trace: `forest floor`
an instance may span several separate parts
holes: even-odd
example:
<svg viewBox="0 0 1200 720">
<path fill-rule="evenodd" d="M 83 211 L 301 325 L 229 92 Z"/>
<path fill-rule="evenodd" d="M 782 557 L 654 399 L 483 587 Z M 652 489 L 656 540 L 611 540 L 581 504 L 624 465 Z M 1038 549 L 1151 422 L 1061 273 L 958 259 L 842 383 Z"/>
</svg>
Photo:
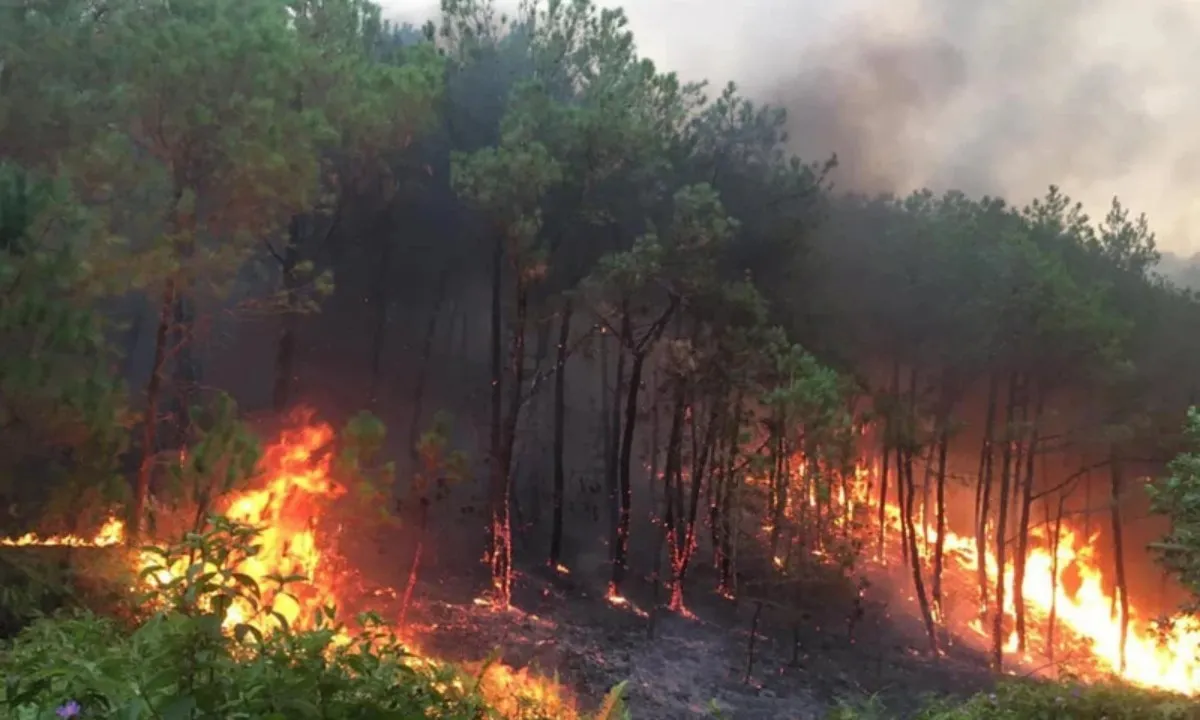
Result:
<svg viewBox="0 0 1200 720">
<path fill-rule="evenodd" d="M 987 687 L 992 681 L 984 654 L 960 642 L 935 662 L 929 659 L 923 629 L 913 609 L 902 606 L 883 580 L 865 595 L 864 612 L 851 643 L 846 627 L 847 607 L 817 594 L 787 604 L 800 622 L 783 621 L 768 610 L 760 614 L 752 665 L 748 672 L 750 627 L 756 610 L 753 602 L 738 603 L 699 589 L 716 585 L 702 570 L 690 580 L 689 617 L 662 611 L 653 620 L 653 638 L 649 614 L 637 609 L 653 607 L 652 584 L 638 577 L 627 588 L 630 606 L 613 605 L 604 598 L 604 584 L 597 579 L 586 581 L 540 569 L 522 572 L 514 586 L 514 607 L 502 613 L 471 599 L 480 586 L 478 573 L 449 576 L 439 572 L 435 581 L 420 583 L 411 618 L 424 652 L 450 660 L 475 661 L 499 648 L 502 661 L 515 669 L 529 667 L 560 678 L 579 698 L 584 708 L 595 708 L 612 686 L 627 680 L 626 695 L 635 719 L 660 720 L 713 717 L 714 702 L 722 717 L 749 720 L 821 718 L 840 698 L 879 694 L 893 712 L 904 713 L 916 707 L 926 694 L 967 694 Z"/>
</svg>

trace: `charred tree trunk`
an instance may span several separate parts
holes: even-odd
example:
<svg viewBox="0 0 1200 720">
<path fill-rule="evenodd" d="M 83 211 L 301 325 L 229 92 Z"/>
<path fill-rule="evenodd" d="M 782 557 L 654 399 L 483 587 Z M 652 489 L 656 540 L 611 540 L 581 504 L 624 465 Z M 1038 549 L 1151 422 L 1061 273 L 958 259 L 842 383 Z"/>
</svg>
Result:
<svg viewBox="0 0 1200 720">
<path fill-rule="evenodd" d="M 417 536 L 414 547 L 413 555 L 403 596 L 399 617 L 399 627 L 405 627 L 406 618 L 417 583 L 419 570 L 423 552 L 423 546 L 427 530 L 430 500 L 426 497 L 419 498 Z"/>
<path fill-rule="evenodd" d="M 619 523 L 620 493 L 619 489 L 622 412 L 622 405 L 621 401 L 624 397 L 625 369 L 626 359 L 623 347 L 618 342 L 615 384 L 614 382 L 609 409 L 609 456 L 607 465 L 606 490 L 609 498 L 608 509 L 610 525 L 610 560 L 615 563 L 617 548 L 619 544 Z M 629 331 L 630 317 L 626 311 L 622 324 L 622 334 Z"/>
<path fill-rule="evenodd" d="M 1061 540 L 1061 528 L 1065 502 L 1067 495 L 1064 491 L 1059 496 L 1056 514 L 1053 525 L 1053 535 L 1051 541 L 1051 552 L 1052 556 L 1051 567 L 1051 604 L 1048 615 L 1046 647 L 1048 661 L 1054 662 L 1055 644 L 1055 632 L 1057 620 L 1057 602 L 1059 582 L 1059 552 Z M 1049 515 L 1049 498 L 1046 498 L 1046 514 Z M 1049 516 L 1047 521 L 1049 525 Z"/>
<path fill-rule="evenodd" d="M 133 376 L 138 349 L 145 320 L 144 306 L 139 298 L 123 343 L 123 353 L 121 367 L 121 377 L 127 380 Z"/>
<path fill-rule="evenodd" d="M 718 570 L 721 563 L 721 536 L 720 501 L 723 491 L 725 479 L 726 456 L 730 451 L 727 446 L 724 433 L 719 433 L 714 451 L 712 473 L 707 488 L 705 501 L 708 505 L 707 514 L 707 520 L 710 531 L 710 539 L 712 550 L 712 566 L 714 570 Z"/>
<path fill-rule="evenodd" d="M 619 594 L 628 568 L 628 546 L 631 521 L 632 491 L 631 477 L 632 471 L 632 453 L 641 380 L 647 353 L 646 349 L 639 348 L 634 351 L 631 361 L 630 376 L 623 422 L 620 455 L 618 466 L 619 474 L 619 502 L 616 544 L 612 571 L 611 588 L 614 593 Z"/>
<path fill-rule="evenodd" d="M 565 392 L 565 373 L 573 307 L 569 298 L 565 302 L 562 312 L 556 354 L 554 409 L 554 431 L 553 446 L 554 458 L 552 535 L 549 563 L 553 568 L 560 564 L 562 555 L 565 490 L 565 418 L 566 413 Z"/>
<path fill-rule="evenodd" d="M 882 464 L 878 513 L 879 533 L 879 558 L 883 558 L 885 547 L 887 523 L 886 512 L 890 453 L 892 444 L 891 440 L 893 431 L 891 413 L 890 409 L 884 420 L 884 425 L 882 443 Z M 889 399 L 889 407 L 895 403 L 895 399 L 899 394 L 899 361 L 893 361 L 891 388 Z"/>
<path fill-rule="evenodd" d="M 411 410 L 409 429 L 408 446 L 413 469 L 417 468 L 418 448 L 422 431 L 423 409 L 424 400 L 427 389 L 429 373 L 438 323 L 442 314 L 449 274 L 448 268 L 441 273 L 436 287 L 434 304 L 430 311 L 422 341 L 421 356 L 412 391 Z"/>
<path fill-rule="evenodd" d="M 1113 446 L 1110 451 L 1110 492 L 1111 519 L 1113 535 L 1114 567 L 1119 606 L 1118 620 L 1120 624 L 1119 649 L 1119 672 L 1124 673 L 1126 668 L 1129 612 L 1128 588 L 1125 568 L 1122 523 L 1120 509 L 1120 499 L 1122 488 L 1123 464 L 1119 449 Z"/>
<path fill-rule="evenodd" d="M 898 461 L 903 459 L 903 464 L 897 467 L 902 470 L 907 487 L 906 504 L 902 506 L 903 523 L 906 529 L 906 537 L 916 596 L 924 625 L 929 639 L 931 656 L 937 658 L 939 654 L 938 639 L 929 601 L 924 584 L 921 568 L 921 561 L 914 524 L 914 516 L 915 494 L 913 460 L 915 449 L 915 444 L 917 389 L 917 370 L 911 371 L 908 416 L 908 431 L 903 441 L 903 453 L 898 445 Z"/>
<path fill-rule="evenodd" d="M 128 541 L 131 546 L 135 546 L 140 542 L 145 526 L 145 519 L 149 501 L 151 480 L 156 454 L 159 406 L 165 370 L 167 347 L 173 317 L 176 288 L 174 278 L 168 278 L 164 283 L 160 304 L 159 319 L 155 336 L 155 347 L 151 371 L 146 390 L 146 412 L 143 421 L 142 455 L 136 478 Z"/>
<path fill-rule="evenodd" d="M 720 513 L 722 526 L 721 539 L 722 546 L 720 555 L 719 592 L 729 595 L 734 594 L 733 567 L 734 545 L 736 541 L 737 525 L 734 521 L 735 506 L 733 502 L 736 488 L 740 487 L 740 482 L 735 476 L 735 465 L 738 455 L 738 442 L 742 417 L 740 392 L 738 402 L 735 408 L 735 417 L 730 429 L 729 448 L 726 458 L 725 473 Z"/>
<path fill-rule="evenodd" d="M 274 381 L 272 397 L 273 409 L 278 413 L 284 412 L 290 404 L 295 376 L 296 337 L 298 330 L 298 316 L 293 308 L 296 304 L 299 287 L 296 272 L 299 261 L 298 245 L 301 233 L 301 218 L 297 215 L 291 219 L 289 230 L 289 240 L 281 256 L 276 257 L 280 264 L 284 304 L 284 311 L 280 321 L 280 329 L 275 351 L 274 370 Z"/>
<path fill-rule="evenodd" d="M 672 379 L 674 389 L 672 396 L 672 413 L 668 439 L 666 462 L 664 472 L 665 506 L 664 525 L 671 576 L 671 589 L 670 608 L 674 611 L 679 609 L 676 605 L 677 600 L 681 602 L 681 597 L 676 597 L 676 589 L 682 552 L 679 517 L 684 511 L 679 501 L 678 489 L 681 483 L 683 428 L 686 402 L 684 381 L 680 376 Z"/>
<path fill-rule="evenodd" d="M 653 640 L 659 610 L 662 585 L 662 558 L 667 539 L 667 528 L 665 518 L 665 503 L 669 501 L 669 493 L 662 482 L 664 509 L 664 513 L 656 512 L 652 522 L 658 531 L 655 540 L 651 578 L 653 590 L 649 621 L 647 626 L 648 638 Z M 657 371 L 653 376 L 651 395 L 651 429 L 649 471 L 652 505 L 658 508 L 657 490 L 660 486 L 658 461 L 661 447 L 661 420 L 659 403 L 661 398 Z"/>
<path fill-rule="evenodd" d="M 679 565 L 675 574 L 672 597 L 673 610 L 683 611 L 683 584 L 697 545 L 696 528 L 702 486 L 709 471 L 708 466 L 714 452 L 713 448 L 717 438 L 717 430 L 720 420 L 720 404 L 713 401 L 698 454 L 694 453 L 689 502 Z"/>
<path fill-rule="evenodd" d="M 975 531 L 976 557 L 980 559 L 977 565 L 977 577 L 980 596 L 980 610 L 985 613 L 988 607 L 989 593 L 986 565 L 987 541 L 987 523 L 990 512 L 990 500 L 994 454 L 993 449 L 995 429 L 995 418 L 999 390 L 997 378 L 994 373 L 990 378 L 983 440 L 981 446 L 976 496 Z"/>
<path fill-rule="evenodd" d="M 503 427 L 502 472 L 504 477 L 503 506 L 503 524 L 497 527 L 503 531 L 502 553 L 498 560 L 494 557 L 496 575 L 502 582 L 499 594 L 501 607 L 508 607 L 511 600 L 512 558 L 513 549 L 512 526 L 512 513 L 513 485 L 512 468 L 516 436 L 521 408 L 524 400 L 522 396 L 524 380 L 525 352 L 525 340 L 528 311 L 528 291 L 522 280 L 518 277 L 516 292 L 516 315 L 510 343 L 510 361 L 512 369 L 512 379 L 507 417 Z"/>
<path fill-rule="evenodd" d="M 503 393 L 504 383 L 502 343 L 503 326 L 502 317 L 502 292 L 504 259 L 505 255 L 503 237 L 494 239 L 490 319 L 491 417 L 490 440 L 490 529 L 488 541 L 488 553 L 491 569 L 491 579 L 498 603 L 506 606 L 509 571 L 506 563 L 511 556 L 508 541 L 509 518 L 508 513 L 508 486 L 505 467 L 503 427 Z"/>
<path fill-rule="evenodd" d="M 193 284 L 185 275 L 177 284 L 176 288 L 171 347 L 175 354 L 174 373 L 176 446 L 181 449 L 186 448 L 192 420 L 191 413 L 199 377 L 195 349 L 193 345 L 195 333 L 195 311 L 190 296 Z M 193 253 L 190 247 L 181 254 L 182 262 L 187 263 Z"/>
<path fill-rule="evenodd" d="M 1014 372 L 1009 380 L 1009 390 L 1005 413 L 1004 445 L 1002 452 L 1001 484 L 998 500 L 998 515 L 995 542 L 995 555 L 997 571 L 995 586 L 995 609 L 993 621 L 993 661 L 995 669 L 999 671 L 1003 665 L 1003 651 L 1006 639 L 1004 631 L 1005 607 L 1006 545 L 1006 528 L 1013 455 L 1013 444 L 1009 435 L 1013 420 L 1017 400 L 1018 378 Z"/>
<path fill-rule="evenodd" d="M 948 454 L 949 432 L 949 417 L 944 415 L 940 422 L 937 446 L 936 494 L 936 541 L 934 549 L 932 588 L 933 603 L 940 617 L 944 615 L 942 596 L 942 581 L 946 528 L 946 511 L 945 490 Z"/>
<path fill-rule="evenodd" d="M 383 361 L 389 316 L 390 295 L 388 291 L 390 271 L 394 244 L 389 236 L 384 235 L 381 240 L 381 246 L 371 292 L 371 302 L 374 312 L 372 320 L 370 370 L 370 381 L 368 401 L 369 406 L 374 409 L 379 406 L 382 383 Z"/>
<path fill-rule="evenodd" d="M 1019 651 L 1024 652 L 1027 646 L 1026 629 L 1026 611 L 1023 587 L 1025 577 L 1028 551 L 1029 531 L 1033 499 L 1033 486 L 1036 454 L 1039 441 L 1039 426 L 1044 408 L 1044 395 L 1039 388 L 1037 397 L 1032 426 L 1026 452 L 1020 503 L 1018 546 L 1014 561 L 1014 605 Z M 1027 393 L 1022 401 L 1027 403 L 1029 398 Z"/>
<path fill-rule="evenodd" d="M 921 569 L 921 561 L 916 536 L 913 517 L 915 493 L 913 473 L 913 453 L 910 449 L 901 453 L 904 459 L 902 470 L 907 487 L 906 504 L 903 510 L 903 522 L 907 529 L 906 536 L 915 591 L 923 622 L 929 639 L 931 655 L 936 658 L 939 654 L 938 639 L 929 602 L 924 585 Z"/>
<path fill-rule="evenodd" d="M 609 344 L 606 335 L 599 338 L 600 382 L 599 392 L 600 402 L 600 419 L 601 449 L 604 485 L 604 496 L 608 501 L 605 506 L 613 511 L 606 514 L 609 524 L 607 528 L 610 541 L 608 549 L 608 559 L 611 563 L 612 546 L 611 540 L 615 534 L 616 457 L 613 451 L 612 413 L 611 406 L 614 394 L 610 386 Z M 598 520 L 598 511 L 593 513 Z"/>
<path fill-rule="evenodd" d="M 906 480 L 904 473 L 905 453 L 900 442 L 897 442 L 894 449 L 894 458 L 896 465 L 897 481 L 896 485 L 897 495 L 897 507 L 901 515 L 900 529 L 901 549 L 902 560 L 907 563 L 909 559 L 909 551 L 908 534 L 909 524 L 904 516 L 906 506 Z"/>
<path fill-rule="evenodd" d="M 777 415 L 774 430 L 774 443 L 772 483 L 772 492 L 770 505 L 771 519 L 771 529 L 769 541 L 770 554 L 773 560 L 778 559 L 780 536 L 788 502 L 789 480 L 786 475 L 785 457 L 788 450 L 786 440 L 786 418 L 781 410 Z"/>
</svg>

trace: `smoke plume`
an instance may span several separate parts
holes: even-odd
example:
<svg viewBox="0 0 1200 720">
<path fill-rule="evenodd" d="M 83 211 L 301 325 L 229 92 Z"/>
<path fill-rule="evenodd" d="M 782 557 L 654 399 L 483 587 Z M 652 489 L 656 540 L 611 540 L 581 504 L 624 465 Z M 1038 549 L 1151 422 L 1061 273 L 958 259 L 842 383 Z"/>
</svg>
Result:
<svg viewBox="0 0 1200 720">
<path fill-rule="evenodd" d="M 1200 68 L 1200 5 L 1192 0 L 1008 0 L 742 0 L 625 0 L 623 4 L 644 54 L 688 79 L 735 80 L 752 96 L 788 107 L 795 151 L 814 162 L 837 152 L 841 165 L 835 179 L 842 189 L 904 192 L 922 186 L 1001 195 L 1019 204 L 1042 194 L 1052 182 L 1102 216 L 1114 194 L 1136 212 L 1147 212 L 1163 248 L 1189 255 L 1200 247 L 1200 130 L 1200 93 L 1194 90 L 1196 68 Z M 428 1 L 389 0 L 384 5 L 407 16 L 428 15 Z"/>
</svg>

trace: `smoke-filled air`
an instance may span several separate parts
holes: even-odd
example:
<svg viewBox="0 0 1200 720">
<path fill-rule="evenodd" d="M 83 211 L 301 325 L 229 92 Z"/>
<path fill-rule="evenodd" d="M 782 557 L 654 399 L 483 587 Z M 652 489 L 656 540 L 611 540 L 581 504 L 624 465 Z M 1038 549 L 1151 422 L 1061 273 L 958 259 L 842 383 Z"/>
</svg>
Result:
<svg viewBox="0 0 1200 720">
<path fill-rule="evenodd" d="M 658 719 L 950 720 L 1200 718 L 1200 202 L 1199 8 L 1190 2 L 871 0 L 729 3 L 443 0 L 13 0 L 0 15 L 0 718 L 589 720 Z"/>
</svg>

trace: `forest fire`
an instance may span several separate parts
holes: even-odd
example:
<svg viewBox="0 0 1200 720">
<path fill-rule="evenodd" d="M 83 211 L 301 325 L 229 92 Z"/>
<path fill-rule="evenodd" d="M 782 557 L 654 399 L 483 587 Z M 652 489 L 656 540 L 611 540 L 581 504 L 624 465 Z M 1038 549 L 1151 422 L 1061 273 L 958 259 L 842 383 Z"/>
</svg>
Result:
<svg viewBox="0 0 1200 720">
<path fill-rule="evenodd" d="M 252 579 L 263 589 L 262 605 L 279 613 L 293 630 L 313 629 L 326 608 L 343 609 L 362 605 L 366 595 L 381 596 L 381 592 L 364 593 L 337 551 L 340 527 L 331 521 L 332 502 L 347 494 L 347 488 L 337 481 L 330 448 L 336 436 L 331 426 L 313 420 L 312 412 L 304 411 L 292 416 L 292 426 L 264 449 L 253 488 L 233 494 L 221 503 L 223 515 L 230 520 L 259 528 L 256 553 L 237 562 L 235 571 Z M 495 662 L 471 665 L 480 676 L 478 686 L 492 704 L 501 709 L 531 702 L 554 709 L 557 717 L 576 718 L 575 699 L 554 681 Z M 114 547 L 125 542 L 125 527 L 119 520 L 111 519 L 92 538 L 66 535 L 42 538 L 32 534 L 13 539 L 0 539 L 0 546 L 31 546 Z M 223 625 L 229 630 L 244 623 L 266 633 L 278 626 L 278 620 L 268 613 L 255 613 L 251 606 L 235 602 L 229 609 Z M 162 582 L 187 572 L 188 558 L 183 558 L 170 567 L 146 572 L 147 582 Z M 413 663 L 429 663 L 407 627 L 398 629 Z M 159 555 L 144 549 L 137 554 L 136 569 L 141 573 L 161 563 Z M 301 577 L 305 579 L 288 583 L 284 592 L 274 590 L 278 579 Z"/>
<path fill-rule="evenodd" d="M 1104 575 L 1094 556 L 1095 537 L 1084 539 L 1079 531 L 1063 523 L 1057 543 L 1057 559 L 1053 534 L 1040 527 L 1030 528 L 1030 544 L 1022 587 L 1027 610 L 1038 622 L 1029 622 L 1029 633 L 1044 649 L 1054 636 L 1046 631 L 1050 621 L 1089 644 L 1090 656 L 1102 669 L 1137 685 L 1192 694 L 1200 693 L 1200 624 L 1189 618 L 1163 630 L 1136 608 L 1131 606 L 1124 662 L 1121 657 L 1121 625 L 1113 593 L 1105 588 Z M 943 545 L 950 573 L 955 565 L 971 584 L 980 569 L 975 539 L 947 531 Z M 918 522 L 917 540 L 926 573 L 938 538 L 936 530 Z M 1013 587 L 1015 562 L 1010 557 L 1005 566 L 1005 616 L 1016 615 Z M 889 530 L 899 533 L 903 524 L 899 504 L 889 500 L 883 505 Z M 968 623 L 971 630 L 983 636 L 991 635 L 992 609 L 985 610 Z M 995 555 L 989 552 L 983 560 L 990 585 L 993 589 L 998 575 Z M 1015 654 L 1018 649 L 1017 631 L 1005 625 L 1008 633 L 1003 644 L 1005 654 Z"/>
</svg>

